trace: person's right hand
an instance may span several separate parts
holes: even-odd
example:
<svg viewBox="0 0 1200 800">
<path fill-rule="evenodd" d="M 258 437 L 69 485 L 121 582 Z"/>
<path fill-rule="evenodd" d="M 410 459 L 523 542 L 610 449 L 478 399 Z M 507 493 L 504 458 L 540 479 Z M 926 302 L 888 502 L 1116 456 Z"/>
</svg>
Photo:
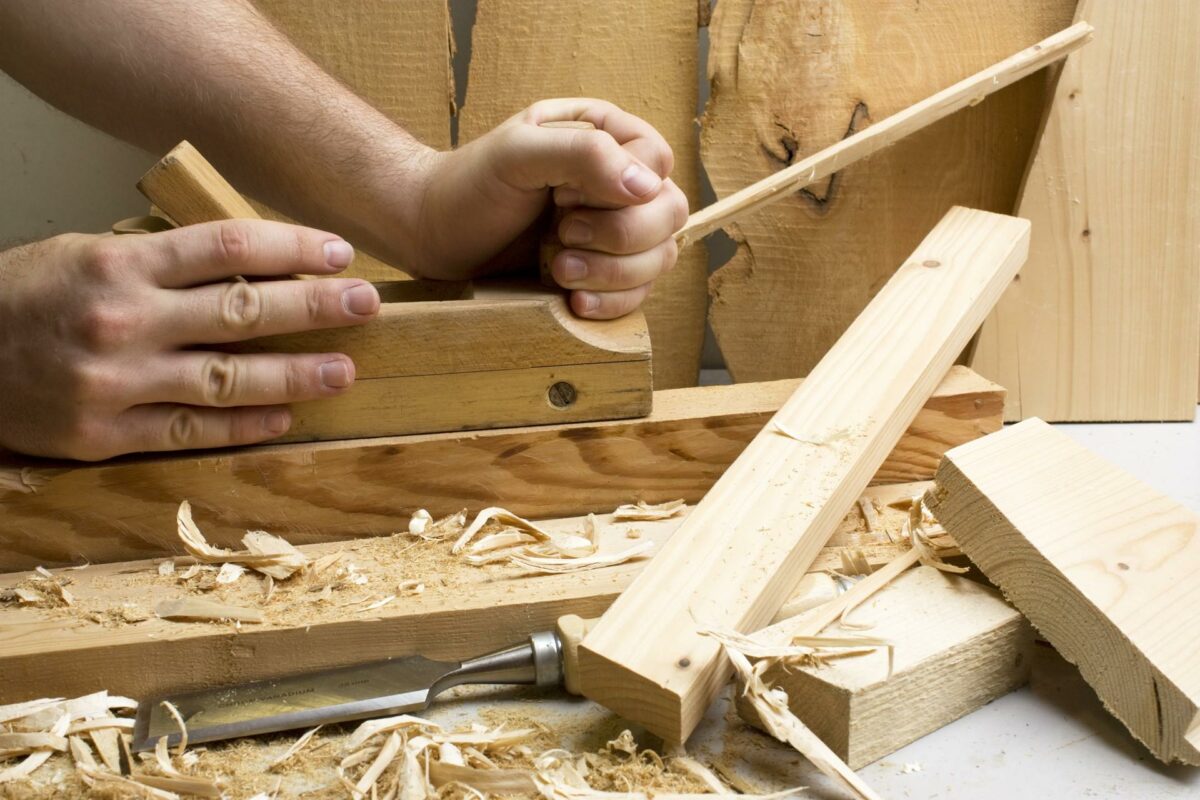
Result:
<svg viewBox="0 0 1200 800">
<path fill-rule="evenodd" d="M 0 253 L 0 447 L 32 455 L 98 460 L 130 452 L 219 447 L 259 442 L 284 434 L 292 423 L 286 403 L 340 395 L 352 384 L 356 373 L 352 361 L 341 353 L 225 355 L 202 347 L 269 335 L 366 323 L 377 314 L 380 302 L 376 289 L 365 281 L 348 279 L 229 282 L 231 276 L 284 278 L 289 274 L 329 275 L 343 270 L 354 256 L 350 245 L 335 235 L 308 228 L 258 220 L 231 220 L 181 228 L 163 233 L 124 236 L 68 234 Z"/>
</svg>

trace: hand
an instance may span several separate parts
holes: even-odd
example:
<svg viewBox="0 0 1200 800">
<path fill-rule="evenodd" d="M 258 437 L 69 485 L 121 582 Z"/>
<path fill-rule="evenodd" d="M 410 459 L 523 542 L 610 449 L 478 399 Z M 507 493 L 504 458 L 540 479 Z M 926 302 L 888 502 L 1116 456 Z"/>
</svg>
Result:
<svg viewBox="0 0 1200 800">
<path fill-rule="evenodd" d="M 379 310 L 379 296 L 368 282 L 347 279 L 229 282 L 231 276 L 281 277 L 291 273 L 329 275 L 341 271 L 354 256 L 351 247 L 338 236 L 307 228 L 265 221 L 239 220 L 192 226 L 157 234 L 116 236 L 66 235 L 0 253 L 0 447 L 35 455 L 97 460 L 129 452 L 219 447 L 264 441 L 287 432 L 291 422 L 286 403 L 338 395 L 352 384 L 355 374 L 353 362 L 344 354 L 276 354 L 230 355 L 195 348 L 274 334 L 360 324 L 369 321 Z"/>
<path fill-rule="evenodd" d="M 428 154 L 422 198 L 413 225 L 414 257 L 405 263 L 419 274 L 436 278 L 465 278 L 496 269 L 536 266 L 537 229 L 552 192 L 555 205 L 573 210 L 565 214 L 557 231 L 566 248 L 555 257 L 551 270 L 558 284 L 572 290 L 571 307 L 580 316 L 602 319 L 618 317 L 635 309 L 648 294 L 655 278 L 675 265 L 678 250 L 672 235 L 685 223 L 688 211 L 686 197 L 669 178 L 674 156 L 663 137 L 649 124 L 607 102 L 587 99 L 563 99 L 538 102 L 480 138 L 452 152 Z M 590 121 L 596 129 L 542 127 L 542 123 L 571 120 Z"/>
</svg>

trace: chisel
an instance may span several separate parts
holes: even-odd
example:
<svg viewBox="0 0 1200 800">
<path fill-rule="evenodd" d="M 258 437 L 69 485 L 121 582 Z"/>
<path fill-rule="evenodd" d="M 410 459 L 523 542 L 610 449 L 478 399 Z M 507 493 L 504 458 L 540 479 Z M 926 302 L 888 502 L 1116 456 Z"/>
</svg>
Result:
<svg viewBox="0 0 1200 800">
<path fill-rule="evenodd" d="M 554 631 L 535 632 L 524 643 L 460 662 L 435 661 L 417 655 L 199 691 L 139 703 L 132 746 L 135 751 L 152 750 L 164 736 L 171 747 L 179 742 L 182 734 L 173 715 L 165 708 L 164 700 L 177 708 L 187 727 L 188 743 L 201 743 L 425 710 L 439 694 L 455 686 L 470 684 L 498 684 L 562 686 L 569 692 L 576 693 L 577 646 L 593 621 L 569 614 L 559 619 Z"/>
</svg>

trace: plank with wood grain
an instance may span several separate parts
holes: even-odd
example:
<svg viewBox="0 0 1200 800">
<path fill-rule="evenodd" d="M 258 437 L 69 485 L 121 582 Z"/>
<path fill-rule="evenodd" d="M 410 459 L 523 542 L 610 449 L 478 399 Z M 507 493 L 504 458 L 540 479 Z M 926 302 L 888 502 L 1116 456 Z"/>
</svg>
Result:
<svg viewBox="0 0 1200 800">
<path fill-rule="evenodd" d="M 310 559 L 343 553 L 333 571 L 351 564 L 365 584 L 344 582 L 325 599 L 319 590 L 332 573 L 296 576 L 276 585 L 274 600 L 264 600 L 262 577 L 250 572 L 234 584 L 198 591 L 180 580 L 187 558 L 169 575 L 159 575 L 160 560 L 130 561 L 54 571 L 67 585 L 75 603 L 70 609 L 23 606 L 4 594 L 34 573 L 0 574 L 0 705 L 48 696 L 77 696 L 101 688 L 142 699 L 165 693 L 419 653 L 431 658 L 459 659 L 515 643 L 532 632 L 552 629 L 561 615 L 597 616 L 647 563 L 643 561 L 569 575 L 530 575 L 510 566 L 471 567 L 449 556 L 449 544 L 423 543 L 405 536 L 299 546 Z M 241 626 L 171 621 L 154 617 L 157 604 L 186 597 L 203 599 L 258 611 L 265 621 Z M 679 517 L 660 521 L 613 523 L 608 515 L 599 515 L 601 552 L 612 552 L 630 546 L 629 530 L 657 547 L 669 539 L 689 511 Z M 895 549 L 886 532 L 862 533 L 852 513 L 813 567 L 837 568 L 843 547 Z M 580 532 L 584 517 L 545 520 L 539 524 L 547 530 Z M 211 514 L 198 510 L 194 520 L 206 534 L 210 531 Z M 373 610 L 365 607 L 393 593 L 397 599 Z M 422 592 L 398 590 L 403 581 L 422 584 Z M 879 504 L 887 503 L 887 493 L 881 486 Z"/>
<path fill-rule="evenodd" d="M 1200 350 L 1200 120 L 1200 5 L 1163 0 L 1129 3 L 1118 0 L 1082 0 L 1078 13 L 1096 26 L 1095 42 L 1067 59 L 1053 98 L 1050 114 L 1022 192 L 1017 214 L 1034 222 L 1029 263 L 984 327 L 973 364 L 1010 388 L 1008 420 L 1037 416 L 1051 421 L 1188 420 L 1195 418 Z"/>
<path fill-rule="evenodd" d="M 1080 673 L 1115 717 L 1161 761 L 1200 765 L 1200 617 L 1194 612 L 1200 601 L 1200 516 L 1099 457 L 1040 419 L 1033 418 L 947 452 L 925 501 L 962 550 Z"/>
<path fill-rule="evenodd" d="M 764 672 L 764 681 L 787 692 L 791 710 L 853 769 L 860 769 L 1023 685 L 1029 678 L 1033 643 L 1032 628 L 1019 612 L 1006 603 L 996 589 L 963 576 L 944 573 L 932 567 L 919 566 L 900 575 L 853 611 L 846 626 L 836 623 L 821 630 L 822 635 L 834 637 L 868 637 L 890 641 L 893 649 L 877 649 L 862 655 L 840 658 L 836 650 L 826 651 L 832 656 L 826 664 L 774 665 Z M 753 708 L 739 697 L 738 712 L 751 723 L 755 718 Z"/>
<path fill-rule="evenodd" d="M 406 525 L 411 512 L 424 507 L 438 516 L 500 504 L 530 518 L 566 516 L 611 508 L 626 502 L 698 501 L 799 384 L 794 381 L 656 391 L 652 415 L 639 420 L 609 421 L 308 444 L 272 445 L 224 451 L 123 458 L 99 464 L 63 463 L 0 455 L 0 572 L 46 565 L 146 558 L 174 548 L 174 513 L 180 499 L 187 498 L 210 520 L 205 530 L 216 543 L 236 544 L 247 529 L 267 529 L 300 544 L 390 533 Z M 949 371 L 873 478 L 881 483 L 929 479 L 945 450 L 1000 427 L 1004 390 L 960 366 Z"/>
<path fill-rule="evenodd" d="M 737 381 L 754 381 L 806 375 L 947 209 L 954 203 L 1008 214 L 1014 208 L 1020 180 L 1040 126 L 1047 73 L 1039 73 L 811 186 L 727 229 L 739 248 L 731 261 L 712 274 L 710 320 L 725 362 Z M 769 3 L 721 0 L 710 25 L 712 95 L 702 121 L 701 143 L 704 165 L 719 199 L 729 195 L 901 110 L 915 102 L 1070 25 L 1076 0 L 1024 0 L 1014 5 L 975 0 L 924 0 L 919 3 L 879 3 L 874 0 L 785 0 Z"/>
<path fill-rule="evenodd" d="M 574 0 L 550 3 L 533 0 L 478 3 L 472 34 L 472 47 L 467 94 L 460 116 L 460 144 L 473 140 L 533 102 L 550 97 L 597 97 L 614 103 L 654 125 L 675 152 L 672 177 L 696 208 L 700 198 L 700 176 L 694 119 L 697 105 L 698 5 L 694 0 L 658 0 L 652 4 L 630 0 L 601 3 Z M 700 245 L 683 251 L 674 269 L 656 279 L 654 291 L 643 306 L 654 343 L 655 389 L 695 385 L 698 375 L 705 316 L 706 249 Z"/>
<path fill-rule="evenodd" d="M 751 631 L 763 626 L 775 614 L 926 399 L 1017 272 L 1026 254 L 1029 224 L 1022 219 L 956 207 L 945 215 L 809 376 L 704 497 L 686 523 L 584 639 L 578 652 L 582 693 L 669 741 L 684 743 L 732 672 L 732 666 L 717 641 L 700 633 L 705 628 Z"/>
</svg>

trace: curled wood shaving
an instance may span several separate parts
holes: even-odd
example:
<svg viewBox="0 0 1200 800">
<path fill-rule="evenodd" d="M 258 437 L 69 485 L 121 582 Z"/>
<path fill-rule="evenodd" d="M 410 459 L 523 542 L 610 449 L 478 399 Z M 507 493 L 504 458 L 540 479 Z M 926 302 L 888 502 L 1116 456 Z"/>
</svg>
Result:
<svg viewBox="0 0 1200 800">
<path fill-rule="evenodd" d="M 465 526 L 468 512 L 465 508 L 458 512 L 439 519 L 414 526 L 411 520 L 407 531 L 410 536 L 427 541 L 441 541 L 451 534 L 459 532 Z M 422 509 L 417 512 L 418 515 L 423 511 L 428 514 L 426 510 Z M 414 531 L 414 527 L 420 529 Z"/>
<path fill-rule="evenodd" d="M 818 447 L 825 447 L 838 442 L 850 440 L 854 435 L 854 429 L 846 427 L 833 430 L 818 438 L 806 438 L 780 421 L 774 419 L 774 431 L 800 443 L 807 444 Z"/>
<path fill-rule="evenodd" d="M 581 557 L 553 557 L 516 553 L 509 556 L 510 562 L 534 572 L 547 573 L 565 573 L 591 570 L 620 564 L 634 559 L 653 549 L 654 543 L 650 541 L 643 541 L 621 551 L 609 554 L 597 554 Z"/>
<path fill-rule="evenodd" d="M 683 498 L 658 504 L 649 504 L 643 501 L 632 504 L 621 505 L 614 510 L 612 514 L 613 521 L 650 521 L 668 519 L 682 514 L 686 509 L 686 503 Z"/>
<path fill-rule="evenodd" d="M 236 563 L 229 562 L 222 565 L 216 576 L 216 583 L 221 584 L 231 584 L 237 581 L 246 572 L 246 568 Z M 268 575 L 267 578 L 272 577 Z"/>
<path fill-rule="evenodd" d="M 432 521 L 432 517 L 429 511 L 422 508 L 413 513 L 408 524 L 408 533 L 412 535 L 420 537 L 425 533 L 426 529 Z"/>
<path fill-rule="evenodd" d="M 26 777 L 48 760 L 56 750 L 49 748 L 37 749 L 26 756 L 23 760 L 14 766 L 0 770 L 0 784 Z M 70 713 L 63 713 L 47 733 L 55 737 L 65 737 L 71 718 Z"/>
<path fill-rule="evenodd" d="M 879 796 L 847 766 L 844 762 L 790 711 L 786 691 L 763 683 L 762 676 L 766 661 L 752 666 L 746 656 L 735 646 L 722 641 L 725 653 L 732 661 L 743 694 L 755 709 L 766 731 L 781 741 L 787 743 L 814 764 L 819 770 L 862 800 L 879 800 Z"/>
<path fill-rule="evenodd" d="M 250 531 L 241 539 L 246 551 L 234 551 L 210 545 L 193 520 L 190 503 L 185 500 L 181 504 L 177 513 L 177 529 L 185 548 L 191 556 L 204 563 L 223 564 L 232 562 L 268 575 L 279 580 L 285 580 L 308 564 L 308 558 L 284 539 L 262 531 Z"/>
<path fill-rule="evenodd" d="M 951 548 L 938 546 L 933 537 L 940 534 L 944 536 L 945 532 L 936 522 L 923 501 L 923 496 L 915 496 L 909 509 L 909 516 L 905 523 L 903 533 L 909 540 L 921 564 L 946 572 L 956 574 L 966 573 L 970 569 L 951 564 L 943 560 L 942 555 L 951 555 Z M 926 529 L 930 522 L 937 530 Z M 956 555 L 958 550 L 952 550 Z"/>
<path fill-rule="evenodd" d="M 500 507 L 490 507 L 482 510 L 452 546 L 452 553 L 460 554 L 482 529 L 489 522 L 495 521 L 503 525 L 530 534 L 536 541 L 550 541 L 553 537 L 535 524 Z"/>
</svg>

